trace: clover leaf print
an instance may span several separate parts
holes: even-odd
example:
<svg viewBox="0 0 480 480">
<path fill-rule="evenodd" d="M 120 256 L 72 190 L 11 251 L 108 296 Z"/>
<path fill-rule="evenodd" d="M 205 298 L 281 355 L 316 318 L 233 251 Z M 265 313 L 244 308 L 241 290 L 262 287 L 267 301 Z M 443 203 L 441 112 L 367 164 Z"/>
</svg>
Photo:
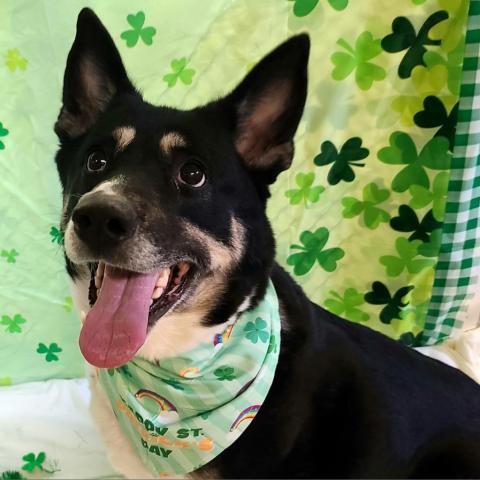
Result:
<svg viewBox="0 0 480 480">
<path fill-rule="evenodd" d="M 21 333 L 23 328 L 19 326 L 27 322 L 20 314 L 15 314 L 12 318 L 4 314 L 1 318 L 0 324 L 6 326 L 5 331 L 9 333 Z"/>
<path fill-rule="evenodd" d="M 250 340 L 252 343 L 256 344 L 259 339 L 262 343 L 266 343 L 269 339 L 269 333 L 266 328 L 267 324 L 261 317 L 257 317 L 254 322 L 249 321 L 245 326 L 244 331 L 246 338 Z"/>
<path fill-rule="evenodd" d="M 178 79 L 186 85 L 190 85 L 196 72 L 193 68 L 186 68 L 189 61 L 185 56 L 179 59 L 172 59 L 171 64 L 172 73 L 167 74 L 162 78 L 167 84 L 169 88 L 170 88 L 176 85 Z"/>
<path fill-rule="evenodd" d="M 438 66 L 442 66 L 445 70 L 447 79 L 446 81 L 449 92 L 453 95 L 457 97 L 459 93 L 461 81 L 462 68 L 464 56 L 464 38 L 462 36 L 455 48 L 447 53 L 445 58 L 442 54 L 437 51 L 428 51 L 424 54 L 423 58 L 427 68 L 432 69 Z"/>
<path fill-rule="evenodd" d="M 315 8 L 319 2 L 319 0 L 288 0 L 294 2 L 293 11 L 294 15 L 298 17 L 302 17 L 306 16 L 312 12 Z M 331 7 L 338 11 L 344 10 L 348 5 L 349 0 L 327 0 Z"/>
<path fill-rule="evenodd" d="M 419 154 L 412 138 L 406 133 L 397 131 L 392 133 L 389 140 L 390 146 L 380 149 L 378 153 L 379 160 L 387 164 L 396 165 L 406 165 L 394 178 L 391 186 L 393 191 L 398 192 L 404 192 L 412 185 L 419 185 L 428 189 L 430 185 L 429 178 L 425 169 L 428 168 L 434 170 L 448 170 L 450 166 L 451 155 L 448 150 L 449 148 L 449 143 L 447 139 L 442 137 L 434 137 L 427 142 Z"/>
<path fill-rule="evenodd" d="M 1 121 L 0 123 L 0 137 L 4 137 L 8 135 L 9 133 L 9 132 L 3 125 Z M 1 150 L 5 149 L 5 145 L 0 139 L 0 150 Z"/>
<path fill-rule="evenodd" d="M 277 352 L 278 346 L 276 339 L 276 336 L 272 334 L 270 337 L 269 342 L 269 344 L 267 350 L 267 354 L 274 352 L 275 353 Z"/>
<path fill-rule="evenodd" d="M 335 67 L 332 73 L 333 80 L 343 80 L 355 71 L 355 80 L 359 88 L 363 90 L 370 89 L 374 81 L 378 81 L 382 80 L 386 77 L 386 73 L 385 69 L 368 61 L 379 55 L 382 51 L 380 39 L 374 39 L 372 34 L 367 31 L 361 34 L 356 40 L 354 49 L 346 40 L 342 38 L 337 41 L 337 45 L 343 48 L 346 52 L 342 51 L 333 53 L 331 60 Z"/>
<path fill-rule="evenodd" d="M 418 259 L 418 247 L 423 243 L 419 240 L 408 241 L 406 238 L 400 237 L 395 241 L 395 247 L 398 253 L 398 256 L 389 255 L 381 256 L 379 260 L 381 264 L 385 266 L 387 275 L 393 277 L 399 276 L 405 269 L 411 274 L 415 274 L 426 268 L 434 265 L 434 261 L 426 259 Z"/>
<path fill-rule="evenodd" d="M 431 190 L 418 185 L 413 185 L 409 187 L 409 192 L 411 195 L 409 206 L 414 209 L 422 209 L 432 204 L 432 213 L 436 220 L 441 221 L 443 220 L 447 196 L 449 179 L 449 172 L 440 172 L 433 181 Z"/>
<path fill-rule="evenodd" d="M 43 464 L 45 461 L 47 455 L 43 452 L 39 452 L 37 456 L 34 452 L 30 452 L 23 456 L 22 460 L 26 462 L 22 467 L 22 470 L 29 471 L 27 472 L 32 472 L 36 469 L 43 471 Z"/>
<path fill-rule="evenodd" d="M 329 141 L 322 142 L 321 151 L 314 159 L 314 165 L 321 166 L 333 164 L 327 176 L 327 180 L 330 185 L 336 185 L 342 180 L 346 182 L 352 182 L 355 177 L 355 173 L 351 167 L 364 167 L 365 163 L 356 163 L 359 161 L 367 158 L 369 154 L 369 150 L 362 146 L 362 139 L 358 137 L 352 137 L 344 143 L 339 152 L 333 143 Z"/>
<path fill-rule="evenodd" d="M 415 335 L 413 332 L 407 332 L 402 334 L 398 340 L 401 343 L 406 346 L 413 347 L 413 348 L 418 347 L 423 345 L 422 340 L 423 332 L 421 332 Z"/>
<path fill-rule="evenodd" d="M 53 225 L 50 230 L 50 236 L 52 237 L 51 241 L 52 243 L 56 243 L 60 245 L 63 245 L 64 241 L 64 237 L 63 232 Z"/>
<path fill-rule="evenodd" d="M 226 366 L 222 366 L 218 368 L 213 372 L 219 381 L 231 381 L 235 379 L 236 378 L 235 371 L 233 367 Z"/>
<path fill-rule="evenodd" d="M 363 190 L 363 202 L 353 197 L 344 197 L 341 202 L 344 208 L 342 214 L 344 218 L 352 218 L 363 214 L 363 219 L 366 227 L 373 230 L 377 228 L 382 223 L 388 222 L 390 219 L 390 214 L 377 206 L 389 198 L 390 194 L 388 190 L 379 188 L 375 183 L 368 183 Z"/>
<path fill-rule="evenodd" d="M 143 11 L 140 11 L 135 14 L 129 14 L 127 17 L 127 22 L 131 25 L 132 29 L 122 32 L 120 36 L 126 43 L 127 47 L 132 48 L 138 43 L 139 39 L 141 39 L 145 45 L 152 45 L 153 41 L 153 37 L 156 33 L 156 29 L 152 26 L 144 27 L 145 19 L 145 15 Z"/>
<path fill-rule="evenodd" d="M 399 208 L 399 215 L 390 220 L 390 225 L 393 230 L 401 232 L 412 232 L 409 238 L 410 241 L 416 240 L 420 240 L 423 242 L 429 242 L 431 233 L 442 226 L 442 223 L 438 221 L 434 218 L 432 210 L 428 211 L 421 221 L 419 219 L 414 210 L 407 205 L 401 205 Z"/>
<path fill-rule="evenodd" d="M 423 57 L 424 53 L 427 52 L 426 45 L 440 45 L 441 41 L 429 38 L 429 33 L 432 28 L 439 23 L 448 18 L 447 11 L 437 11 L 428 17 L 417 34 L 410 20 L 405 17 L 398 17 L 393 20 L 392 25 L 392 33 L 382 39 L 381 45 L 384 50 L 389 53 L 396 53 L 407 50 L 398 67 L 398 74 L 402 79 L 409 78 L 414 67 L 418 65 L 425 65 Z"/>
<path fill-rule="evenodd" d="M 325 191 L 324 187 L 319 185 L 317 186 L 312 186 L 315 179 L 315 173 L 311 172 L 309 173 L 298 173 L 295 178 L 295 181 L 299 188 L 297 189 L 290 189 L 285 192 L 285 196 L 290 199 L 290 204 L 296 205 L 303 201 L 306 207 L 310 203 L 314 203 L 318 202 L 321 193 Z"/>
<path fill-rule="evenodd" d="M 62 349 L 56 344 L 58 343 L 51 343 L 48 347 L 43 343 L 39 343 L 38 347 L 36 351 L 40 354 L 46 354 L 45 359 L 47 362 L 58 361 L 59 357 L 55 354 L 62 352 Z"/>
<path fill-rule="evenodd" d="M 315 263 L 317 261 L 322 268 L 328 272 L 333 272 L 337 266 L 337 261 L 344 257 L 345 253 L 341 248 L 333 247 L 335 248 L 323 249 L 329 240 L 329 231 L 326 227 L 321 227 L 314 232 L 308 231 L 301 232 L 300 241 L 303 245 L 291 245 L 292 249 L 300 250 L 300 252 L 291 254 L 287 259 L 287 264 L 293 266 L 295 275 L 300 276 L 309 272 Z"/>
<path fill-rule="evenodd" d="M 422 243 L 418 248 L 418 253 L 425 257 L 437 257 L 440 251 L 442 243 L 442 228 L 437 229 L 432 231 L 428 242 Z"/>
<path fill-rule="evenodd" d="M 16 257 L 20 254 L 14 249 L 10 249 L 12 250 L 1 250 L 0 255 L 0 256 L 5 258 L 7 263 L 16 263 Z"/>
<path fill-rule="evenodd" d="M 380 313 L 380 318 L 381 322 L 389 325 L 394 318 L 400 319 L 400 313 L 402 308 L 406 307 L 409 303 L 404 303 L 403 299 L 414 287 L 410 285 L 399 288 L 392 296 L 386 285 L 379 281 L 372 282 L 372 290 L 366 293 L 364 299 L 369 303 L 375 305 L 385 305 Z"/>
<path fill-rule="evenodd" d="M 17 48 L 7 50 L 5 57 L 5 63 L 8 69 L 12 72 L 16 71 L 18 69 L 23 71 L 27 68 L 28 60 L 22 56 Z"/>
<path fill-rule="evenodd" d="M 344 293 L 343 296 L 335 291 L 330 291 L 329 293 L 332 298 L 327 298 L 324 303 L 325 307 L 331 312 L 344 317 L 349 320 L 359 322 L 367 321 L 369 319 L 369 315 L 357 307 L 365 303 L 364 296 L 354 288 L 347 288 Z"/>
<path fill-rule="evenodd" d="M 70 296 L 68 296 L 64 298 L 64 301 L 63 306 L 64 310 L 70 313 L 73 311 L 73 298 Z"/>
<path fill-rule="evenodd" d="M 431 29 L 430 34 L 431 38 L 441 40 L 441 49 L 447 52 L 451 52 L 459 43 L 463 43 L 465 37 L 465 33 L 469 6 L 471 2 L 464 0 L 438 0 L 439 6 L 448 12 L 448 18 Z"/>
<path fill-rule="evenodd" d="M 414 116 L 414 123 L 421 128 L 433 128 L 440 127 L 438 131 L 435 133 L 435 137 L 445 137 L 449 143 L 449 150 L 453 151 L 459 103 L 457 102 L 450 112 L 449 114 L 444 105 L 440 99 L 435 96 L 427 96 L 423 102 L 423 110 L 418 112 Z"/>
<path fill-rule="evenodd" d="M 0 479 L 3 480 L 26 480 L 26 476 L 25 478 L 19 471 L 8 470 L 1 473 Z"/>
</svg>

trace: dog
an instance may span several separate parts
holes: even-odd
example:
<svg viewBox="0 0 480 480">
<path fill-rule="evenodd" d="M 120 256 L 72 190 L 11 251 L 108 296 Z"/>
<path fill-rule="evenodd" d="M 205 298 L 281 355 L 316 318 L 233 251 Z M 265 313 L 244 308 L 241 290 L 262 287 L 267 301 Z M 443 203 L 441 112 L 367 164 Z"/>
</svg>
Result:
<svg viewBox="0 0 480 480">
<path fill-rule="evenodd" d="M 347 322 L 311 302 L 289 275 L 275 261 L 275 241 L 265 211 L 271 183 L 293 163 L 293 139 L 306 102 L 309 40 L 306 34 L 295 35 L 263 58 L 228 96 L 188 111 L 148 104 L 129 80 L 119 53 L 106 29 L 92 11 L 86 8 L 79 13 L 76 36 L 68 56 L 64 78 L 63 103 L 54 129 L 60 141 L 56 161 L 63 192 L 61 228 L 64 233 L 66 267 L 72 281 L 77 307 L 83 312 L 80 348 L 87 361 L 96 367 L 91 375 L 94 413 L 108 447 L 113 465 L 129 478 L 153 477 L 118 424 L 120 415 L 139 415 L 121 404 L 122 413 L 114 412 L 98 377 L 139 359 L 153 368 L 204 343 L 254 310 L 263 301 L 271 283 L 278 301 L 273 323 L 281 329 L 278 358 L 268 392 L 240 436 L 223 451 L 187 475 L 196 478 L 480 478 L 480 387 L 465 375 L 365 327 Z"/>
</svg>

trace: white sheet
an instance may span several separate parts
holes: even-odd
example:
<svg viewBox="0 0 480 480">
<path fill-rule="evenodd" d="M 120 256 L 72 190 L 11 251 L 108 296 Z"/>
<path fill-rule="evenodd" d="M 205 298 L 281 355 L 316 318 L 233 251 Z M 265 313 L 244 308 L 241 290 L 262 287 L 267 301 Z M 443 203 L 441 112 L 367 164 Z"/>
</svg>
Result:
<svg viewBox="0 0 480 480">
<path fill-rule="evenodd" d="M 57 461 L 60 471 L 52 475 L 46 475 L 37 470 L 37 478 L 85 479 L 102 478 L 121 478 L 111 467 L 106 457 L 106 452 L 99 435 L 94 426 L 88 411 L 90 393 L 86 379 L 74 379 L 72 380 L 53 380 L 42 382 L 35 382 L 0 388 L 0 474 L 6 470 L 20 470 L 23 464 L 22 456 L 30 452 L 37 454 L 42 451 L 46 453 L 45 466 L 51 461 Z"/>
</svg>

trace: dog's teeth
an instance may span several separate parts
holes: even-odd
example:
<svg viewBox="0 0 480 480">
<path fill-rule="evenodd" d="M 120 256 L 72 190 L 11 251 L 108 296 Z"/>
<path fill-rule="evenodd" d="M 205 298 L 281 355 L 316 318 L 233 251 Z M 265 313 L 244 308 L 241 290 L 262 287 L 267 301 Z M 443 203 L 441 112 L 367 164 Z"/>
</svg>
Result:
<svg viewBox="0 0 480 480">
<path fill-rule="evenodd" d="M 105 263 L 102 261 L 100 261 L 98 265 L 97 272 L 96 272 L 98 276 L 103 277 L 104 275 L 105 267 Z"/>
<path fill-rule="evenodd" d="M 152 295 L 152 299 L 159 299 L 162 294 L 164 290 L 164 288 L 160 287 L 156 287 L 158 288 L 155 288 Z"/>
<path fill-rule="evenodd" d="M 165 268 L 167 269 L 162 270 L 158 279 L 155 286 L 157 287 L 161 287 L 163 289 L 167 286 L 170 274 L 170 268 Z"/>
<path fill-rule="evenodd" d="M 95 283 L 96 288 L 98 289 L 101 287 L 104 275 L 105 269 L 105 263 L 103 262 L 99 262 L 96 272 L 94 281 Z"/>
<path fill-rule="evenodd" d="M 82 324 L 84 324 L 86 317 L 86 313 L 83 311 L 81 311 L 80 314 L 80 319 Z"/>
<path fill-rule="evenodd" d="M 176 277 L 174 281 L 175 284 L 179 284 L 182 278 L 188 271 L 190 267 L 190 265 L 186 262 L 181 262 L 178 266 L 178 272 Z"/>
</svg>

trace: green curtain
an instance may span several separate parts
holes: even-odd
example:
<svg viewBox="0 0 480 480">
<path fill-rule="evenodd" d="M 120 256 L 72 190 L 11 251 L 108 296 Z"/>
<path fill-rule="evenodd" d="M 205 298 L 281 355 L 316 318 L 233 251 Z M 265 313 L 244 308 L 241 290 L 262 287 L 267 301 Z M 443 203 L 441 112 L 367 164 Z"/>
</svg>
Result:
<svg viewBox="0 0 480 480">
<path fill-rule="evenodd" d="M 309 92 L 305 113 L 296 137 L 296 152 L 293 167 L 278 178 L 268 210 L 277 238 L 277 257 L 316 302 L 346 319 L 366 325 L 413 346 L 435 341 L 466 325 L 457 315 L 468 310 L 471 292 L 446 291 L 441 279 L 454 277 L 460 267 L 448 255 L 464 246 L 449 246 L 449 229 L 465 211 L 449 212 L 457 194 L 478 185 L 458 182 L 459 178 L 470 178 L 460 161 L 465 138 L 455 137 L 469 3 L 465 0 L 185 0 L 93 1 L 3 0 L 0 4 L 0 171 L 0 384 L 82 375 L 83 367 L 77 344 L 79 322 L 73 308 L 63 264 L 62 237 L 58 229 L 61 196 L 53 159 L 58 142 L 51 128 L 58 114 L 65 61 L 75 33 L 76 16 L 83 5 L 93 7 L 112 34 L 130 74 L 148 101 L 187 109 L 226 93 L 273 47 L 295 33 L 307 31 L 312 39 Z M 460 259 L 470 266 L 466 287 L 474 282 L 475 254 Z M 474 98 L 472 91 L 462 90 L 462 97 Z M 446 208 L 450 227 L 443 226 Z M 471 119 L 462 118 L 467 129 Z M 478 157 L 471 155 L 472 166 Z"/>
</svg>

